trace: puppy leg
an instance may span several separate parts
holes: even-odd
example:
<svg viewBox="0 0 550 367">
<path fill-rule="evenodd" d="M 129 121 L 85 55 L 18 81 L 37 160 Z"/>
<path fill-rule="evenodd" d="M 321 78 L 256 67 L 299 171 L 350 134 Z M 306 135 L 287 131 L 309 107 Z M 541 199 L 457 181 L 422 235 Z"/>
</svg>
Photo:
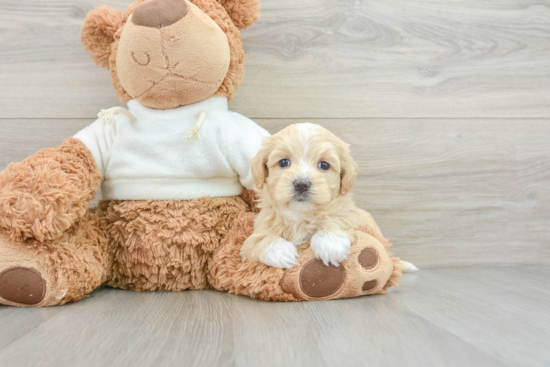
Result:
<svg viewBox="0 0 550 367">
<path fill-rule="evenodd" d="M 297 257 L 299 257 L 296 247 L 292 242 L 287 241 L 280 237 L 274 236 L 264 236 L 257 234 L 252 234 L 245 242 L 241 250 L 240 255 L 243 260 L 258 261 L 270 266 L 278 268 L 291 268 L 297 264 Z"/>
<path fill-rule="evenodd" d="M 332 265 L 337 266 L 350 255 L 351 239 L 343 233 L 326 231 L 319 230 L 312 238 L 311 241 L 311 247 L 317 258 L 323 261 L 326 266 Z"/>
<path fill-rule="evenodd" d="M 271 242 L 261 257 L 260 255 L 260 261 L 269 266 L 280 268 L 285 268 L 289 269 L 293 267 L 297 264 L 297 257 L 299 256 L 295 245 L 291 242 L 285 240 L 279 237 L 280 238 L 272 238 L 268 241 L 272 241 Z"/>
</svg>

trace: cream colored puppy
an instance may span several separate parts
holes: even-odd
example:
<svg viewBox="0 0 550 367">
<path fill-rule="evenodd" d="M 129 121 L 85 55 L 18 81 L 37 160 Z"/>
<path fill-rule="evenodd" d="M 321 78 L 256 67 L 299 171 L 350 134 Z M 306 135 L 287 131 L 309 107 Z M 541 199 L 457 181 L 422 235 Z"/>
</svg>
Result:
<svg viewBox="0 0 550 367">
<path fill-rule="evenodd" d="M 350 155 L 349 146 L 327 130 L 318 125 L 307 123 L 302 123 L 287 127 L 278 133 L 266 139 L 262 148 L 251 163 L 257 193 L 260 197 L 259 206 L 261 210 L 255 220 L 254 234 L 245 241 L 240 253 L 243 260 L 258 261 L 274 267 L 283 268 L 291 268 L 296 264 L 298 255 L 296 247 L 311 240 L 311 247 L 317 257 L 327 265 L 331 264 L 337 266 L 349 255 L 351 245 L 355 240 L 355 232 L 366 223 L 378 228 L 368 213 L 356 208 L 348 191 L 354 186 L 359 167 Z"/>
</svg>

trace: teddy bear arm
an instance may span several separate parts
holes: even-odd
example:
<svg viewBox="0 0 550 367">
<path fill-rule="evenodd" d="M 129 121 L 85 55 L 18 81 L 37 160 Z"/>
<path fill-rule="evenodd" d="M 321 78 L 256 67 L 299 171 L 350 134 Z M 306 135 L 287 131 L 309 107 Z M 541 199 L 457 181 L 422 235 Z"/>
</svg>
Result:
<svg viewBox="0 0 550 367">
<path fill-rule="evenodd" d="M 13 240 L 18 241 L 34 238 L 40 241 L 56 239 L 62 235 L 76 220 L 84 215 L 90 201 L 94 198 L 103 178 L 89 150 L 79 141 L 73 138 L 67 138 L 61 146 L 43 149 L 19 163 L 13 163 L 0 173 L 0 229 L 9 234 Z"/>
</svg>

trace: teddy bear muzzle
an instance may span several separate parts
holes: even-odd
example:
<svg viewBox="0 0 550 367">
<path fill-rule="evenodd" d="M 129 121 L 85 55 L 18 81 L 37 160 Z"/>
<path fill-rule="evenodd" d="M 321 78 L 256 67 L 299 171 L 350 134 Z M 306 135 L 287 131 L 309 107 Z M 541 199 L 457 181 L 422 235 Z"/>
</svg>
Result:
<svg viewBox="0 0 550 367">
<path fill-rule="evenodd" d="M 135 8 L 132 17 L 133 23 L 140 26 L 156 28 L 161 28 L 166 27 L 176 22 L 185 17 L 188 12 L 187 2 L 183 0 L 150 0 L 139 5 Z"/>
<path fill-rule="evenodd" d="M 128 94 L 146 107 L 157 109 L 169 109 L 198 102 L 213 96 L 221 86 L 227 74 L 230 63 L 231 54 L 227 36 L 219 25 L 194 4 L 185 0 L 148 0 L 137 6 L 125 25 L 120 37 L 116 59 L 116 69 L 119 81 Z"/>
</svg>

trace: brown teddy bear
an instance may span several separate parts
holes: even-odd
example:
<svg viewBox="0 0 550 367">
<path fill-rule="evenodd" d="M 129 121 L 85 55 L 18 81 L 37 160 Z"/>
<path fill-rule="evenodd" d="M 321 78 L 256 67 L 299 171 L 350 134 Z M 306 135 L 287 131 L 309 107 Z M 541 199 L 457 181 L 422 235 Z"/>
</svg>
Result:
<svg viewBox="0 0 550 367">
<path fill-rule="evenodd" d="M 287 301 L 342 298 L 384 292 L 387 287 L 396 285 L 400 272 L 398 262 L 386 249 L 391 245 L 366 222 L 351 250 L 351 255 L 338 267 L 322 265 L 306 243 L 299 247 L 299 264 L 288 270 L 272 268 L 260 263 L 242 261 L 238 252 L 244 241 L 252 233 L 255 207 L 250 162 L 268 133 L 250 120 L 228 110 L 227 105 L 242 80 L 244 55 L 240 31 L 258 20 L 258 0 L 138 0 L 123 13 L 104 7 L 89 13 L 82 30 L 82 42 L 97 65 L 108 67 L 119 99 L 128 103 L 128 109 L 118 107 L 101 111 L 97 121 L 58 147 L 44 149 L 19 163 L 12 163 L 0 175 L 0 304 L 19 306 L 51 306 L 79 300 L 101 285 L 137 291 L 175 291 L 212 288 L 267 300 Z M 94 210 L 87 207 L 101 184 L 103 200 Z"/>
</svg>

